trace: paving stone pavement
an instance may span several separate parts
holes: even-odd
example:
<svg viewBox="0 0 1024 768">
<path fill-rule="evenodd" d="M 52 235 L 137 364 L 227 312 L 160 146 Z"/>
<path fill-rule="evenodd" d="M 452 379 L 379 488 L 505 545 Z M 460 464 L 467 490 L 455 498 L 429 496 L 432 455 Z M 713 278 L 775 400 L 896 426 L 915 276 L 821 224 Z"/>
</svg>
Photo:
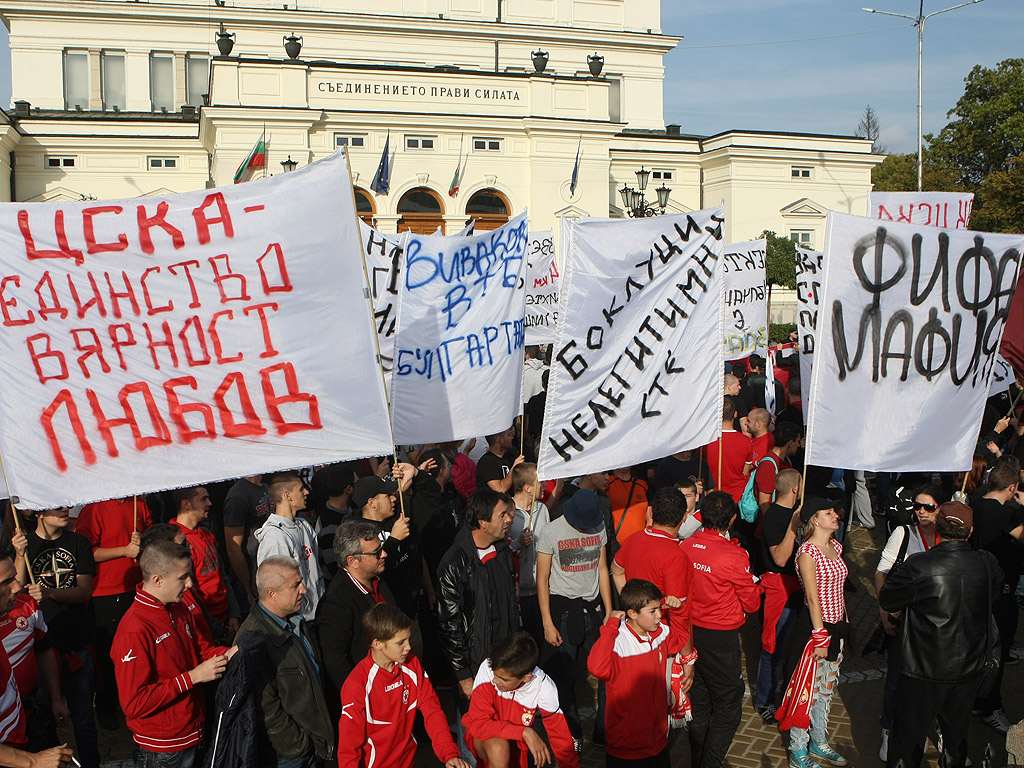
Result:
<svg viewBox="0 0 1024 768">
<path fill-rule="evenodd" d="M 853 652 L 847 653 L 842 665 L 840 684 L 831 709 L 830 742 L 848 759 L 850 768 L 879 768 L 880 728 L 878 724 L 884 677 L 884 660 L 877 656 L 861 657 L 860 650 L 875 628 L 878 616 L 872 579 L 879 552 L 884 543 L 884 525 L 877 517 L 874 530 L 855 528 L 848 534 L 846 551 L 856 589 L 846 595 L 853 633 Z M 783 738 L 776 727 L 765 725 L 754 711 L 748 689 L 744 702 L 743 717 L 725 764 L 731 768 L 783 768 L 787 763 Z M 1003 736 L 983 724 L 979 718 L 972 718 L 969 755 L 974 765 L 980 768 L 986 743 L 993 745 L 993 766 L 1005 766 L 1007 762 Z M 105 768 L 131 768 L 131 737 L 123 724 L 117 731 L 100 731 L 100 751 Z M 1014 723 L 1024 718 L 1024 665 L 1007 666 L 1003 685 L 1004 701 L 1009 720 Z M 741 634 L 746 681 L 752 681 L 756 675 L 760 628 L 758 618 L 750 617 Z M 593 709 L 584 723 L 586 739 L 581 761 L 583 768 L 597 768 L 604 765 L 604 749 L 590 743 Z M 690 768 L 689 748 L 684 734 L 671 753 L 672 765 L 678 768 Z M 418 750 L 415 762 L 417 768 L 439 765 L 428 745 L 422 744 Z M 581 682 L 580 707 L 593 706 L 593 678 Z M 934 746 L 930 744 L 925 756 L 926 764 L 933 768 L 939 764 Z M 1014 650 L 1024 657 L 1024 624 L 1022 620 Z M 451 696 L 442 692 L 441 700 L 448 708 Z M 74 741 L 69 730 L 63 737 Z"/>
</svg>

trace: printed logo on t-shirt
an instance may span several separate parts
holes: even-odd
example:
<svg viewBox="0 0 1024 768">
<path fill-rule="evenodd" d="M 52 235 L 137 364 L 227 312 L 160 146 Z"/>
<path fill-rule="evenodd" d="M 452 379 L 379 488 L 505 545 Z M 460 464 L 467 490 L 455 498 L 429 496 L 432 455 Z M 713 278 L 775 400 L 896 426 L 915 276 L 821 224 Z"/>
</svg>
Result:
<svg viewBox="0 0 1024 768">
<path fill-rule="evenodd" d="M 31 569 L 42 586 L 58 589 L 68 589 L 76 586 L 77 582 L 76 572 L 77 564 L 75 557 L 70 551 L 62 548 L 48 550 L 38 555 L 32 562 Z"/>
<path fill-rule="evenodd" d="M 304 560 L 309 560 L 312 555 L 312 549 L 307 545 L 303 545 L 302 551 Z"/>
<path fill-rule="evenodd" d="M 17 618 L 15 624 L 17 628 L 22 631 L 26 630 L 29 626 L 29 622 L 27 617 L 22 616 Z"/>
<path fill-rule="evenodd" d="M 599 562 L 600 554 L 597 548 L 602 544 L 600 535 L 577 537 L 557 540 L 557 547 L 559 551 L 559 569 L 564 572 L 584 572 L 597 569 Z"/>
<path fill-rule="evenodd" d="M 522 715 L 522 721 L 523 725 L 528 727 L 531 726 L 534 719 L 534 710 L 525 710 Z"/>
</svg>

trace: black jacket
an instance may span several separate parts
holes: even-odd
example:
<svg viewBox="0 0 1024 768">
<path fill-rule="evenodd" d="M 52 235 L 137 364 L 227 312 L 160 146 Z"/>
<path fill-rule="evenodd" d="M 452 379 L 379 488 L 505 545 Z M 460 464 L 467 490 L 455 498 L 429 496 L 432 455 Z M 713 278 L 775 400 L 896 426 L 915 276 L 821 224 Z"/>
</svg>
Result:
<svg viewBox="0 0 1024 768">
<path fill-rule="evenodd" d="M 208 768 L 244 768 L 262 764 L 258 757 L 258 716 L 259 704 L 256 686 L 259 676 L 259 668 L 265 664 L 265 636 L 257 632 L 248 632 L 239 636 L 237 643 L 238 650 L 229 662 L 216 691 L 212 733 L 206 734 L 206 741 L 209 746 L 204 764 Z M 266 757 L 265 762 L 272 762 L 273 755 Z"/>
<path fill-rule="evenodd" d="M 461 500 L 450 480 L 444 489 L 428 472 L 421 470 L 415 476 L 412 483 L 412 493 L 406 504 L 411 508 L 411 519 L 414 529 L 414 535 L 418 536 L 423 557 L 435 589 L 437 585 L 437 570 L 441 560 L 453 541 L 461 523 Z"/>
<path fill-rule="evenodd" d="M 333 721 L 337 722 L 340 716 L 340 691 L 345 680 L 356 664 L 364 659 L 369 649 L 365 641 L 362 629 L 362 618 L 375 604 L 373 598 L 358 589 L 343 568 L 332 581 L 317 607 L 316 626 L 329 708 Z M 395 606 L 396 602 L 393 594 L 386 584 L 379 582 L 379 588 L 385 602 Z"/>
<path fill-rule="evenodd" d="M 441 647 L 452 668 L 456 680 L 474 677 L 481 663 L 488 655 L 494 642 L 507 636 L 518 629 L 518 616 L 513 569 L 513 555 L 504 539 L 495 543 L 496 556 L 484 564 L 480 561 L 470 528 L 463 527 L 456 535 L 454 542 L 442 559 L 438 569 L 438 622 Z"/>
<path fill-rule="evenodd" d="M 336 749 L 333 723 L 328 711 L 321 680 L 300 640 L 275 622 L 265 610 L 256 605 L 240 628 L 240 643 L 246 632 L 263 634 L 265 642 L 264 662 L 256 671 L 256 690 L 259 697 L 260 765 L 276 765 L 279 759 L 309 756 L 315 754 L 322 759 L 333 761 Z M 300 629 L 310 642 L 314 652 L 318 657 L 316 640 L 306 622 L 302 621 Z M 319 657 L 316 662 L 323 668 L 323 662 Z"/>
<path fill-rule="evenodd" d="M 981 673 L 989 650 L 990 607 L 1002 580 L 1002 573 L 993 555 L 983 551 L 974 551 L 966 541 L 940 541 L 928 551 L 907 559 L 895 573 L 890 573 L 879 595 L 880 607 L 889 612 L 903 611 L 901 632 L 902 674 L 919 679 L 949 683 L 966 680 Z"/>
</svg>

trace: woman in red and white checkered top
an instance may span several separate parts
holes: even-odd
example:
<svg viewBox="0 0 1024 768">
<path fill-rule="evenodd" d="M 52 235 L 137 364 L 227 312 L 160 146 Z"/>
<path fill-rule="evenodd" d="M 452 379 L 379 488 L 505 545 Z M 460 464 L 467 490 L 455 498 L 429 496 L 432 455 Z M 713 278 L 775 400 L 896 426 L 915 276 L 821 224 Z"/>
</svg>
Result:
<svg viewBox="0 0 1024 768">
<path fill-rule="evenodd" d="M 793 768 L 819 768 L 814 759 L 824 760 L 837 766 L 847 766 L 847 761 L 827 743 L 828 716 L 836 685 L 846 637 L 848 636 L 844 590 L 848 569 L 841 557 L 843 546 L 832 537 L 841 524 L 834 502 L 822 499 L 807 499 L 801 509 L 800 519 L 804 524 L 804 540 L 796 555 L 797 574 L 804 590 L 806 607 L 810 620 L 810 629 L 818 635 L 828 631 L 828 642 L 813 648 L 817 662 L 813 681 L 809 729 L 793 727 L 790 732 L 789 765 Z"/>
</svg>

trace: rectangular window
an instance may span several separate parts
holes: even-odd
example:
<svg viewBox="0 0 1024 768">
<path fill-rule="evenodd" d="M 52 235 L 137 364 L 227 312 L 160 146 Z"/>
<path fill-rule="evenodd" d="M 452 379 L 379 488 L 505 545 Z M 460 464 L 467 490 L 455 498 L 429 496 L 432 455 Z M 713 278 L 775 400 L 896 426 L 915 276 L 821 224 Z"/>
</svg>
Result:
<svg viewBox="0 0 1024 768">
<path fill-rule="evenodd" d="M 170 54 L 153 54 L 150 58 L 150 79 L 152 110 L 156 112 L 163 111 L 174 111 L 174 57 Z"/>
<path fill-rule="evenodd" d="M 336 148 L 343 147 L 347 147 L 355 149 L 363 149 L 366 145 L 366 137 L 362 135 L 341 134 L 335 133 L 335 144 Z"/>
<path fill-rule="evenodd" d="M 187 104 L 196 107 L 201 107 L 204 103 L 203 96 L 209 92 L 209 61 L 208 57 L 189 54 L 186 58 L 186 72 Z"/>
<path fill-rule="evenodd" d="M 497 138 L 477 137 L 473 137 L 473 151 L 496 152 L 500 152 L 502 149 L 502 140 Z"/>
<path fill-rule="evenodd" d="M 47 157 L 47 167 L 52 168 L 72 168 L 76 166 L 76 157 Z"/>
<path fill-rule="evenodd" d="M 791 177 L 801 179 L 811 179 L 811 169 L 807 167 L 794 167 L 791 168 Z"/>
<path fill-rule="evenodd" d="M 121 52 L 110 52 L 104 51 L 101 55 L 101 77 L 103 109 L 107 111 L 126 109 L 125 80 L 125 55 Z"/>
<path fill-rule="evenodd" d="M 65 108 L 69 110 L 84 110 L 89 108 L 89 56 L 87 51 L 64 51 L 64 60 Z"/>
<path fill-rule="evenodd" d="M 415 136 L 406 136 L 405 140 L 406 144 L 406 149 L 415 150 L 433 150 L 435 147 L 435 137 Z"/>
<path fill-rule="evenodd" d="M 174 157 L 148 157 L 148 165 L 150 169 L 174 169 L 178 167 L 178 158 Z"/>
<path fill-rule="evenodd" d="M 672 180 L 674 175 L 674 171 L 670 170 L 653 170 L 651 175 L 652 179 L 659 180 L 667 181 Z"/>
<path fill-rule="evenodd" d="M 791 230 L 790 234 L 790 238 L 794 243 L 803 248 L 809 249 L 813 249 L 813 231 L 809 230 Z"/>
</svg>

